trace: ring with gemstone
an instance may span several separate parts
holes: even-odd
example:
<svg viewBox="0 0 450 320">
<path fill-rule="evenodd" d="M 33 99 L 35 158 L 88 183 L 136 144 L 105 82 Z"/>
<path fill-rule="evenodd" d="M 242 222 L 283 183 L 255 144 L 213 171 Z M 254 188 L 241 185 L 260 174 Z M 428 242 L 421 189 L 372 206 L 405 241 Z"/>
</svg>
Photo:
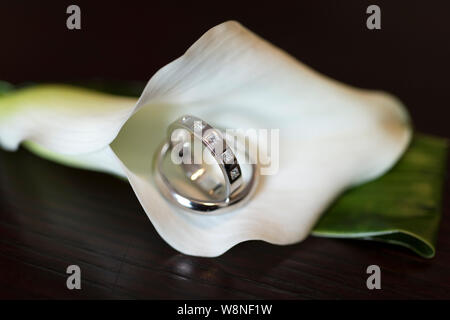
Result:
<svg viewBox="0 0 450 320">
<path fill-rule="evenodd" d="M 171 123 L 168 130 L 168 141 L 163 144 L 156 154 L 154 165 L 154 175 L 156 184 L 163 195 L 171 202 L 183 208 L 204 213 L 221 212 L 236 208 L 246 202 L 253 192 L 257 183 L 257 164 L 251 164 L 249 167 L 251 171 L 250 177 L 245 184 L 241 167 L 233 151 L 229 146 L 221 131 L 214 128 L 196 116 L 186 115 Z M 163 161 L 167 156 L 169 152 L 177 158 L 177 170 L 181 170 L 191 185 L 198 188 L 210 197 L 203 199 L 183 192 L 183 186 L 177 187 L 171 182 L 163 168 Z M 192 156 L 192 150 L 196 150 L 196 142 L 201 148 L 201 161 Z M 213 159 L 210 166 L 205 165 L 204 153 Z"/>
</svg>

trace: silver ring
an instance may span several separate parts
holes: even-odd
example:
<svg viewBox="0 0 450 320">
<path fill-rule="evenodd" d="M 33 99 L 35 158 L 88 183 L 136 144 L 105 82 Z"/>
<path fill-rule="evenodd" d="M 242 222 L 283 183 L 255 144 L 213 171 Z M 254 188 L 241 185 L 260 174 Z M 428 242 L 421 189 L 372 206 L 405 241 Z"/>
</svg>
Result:
<svg viewBox="0 0 450 320">
<path fill-rule="evenodd" d="M 196 138 L 200 140 L 217 162 L 221 170 L 225 180 L 225 198 L 227 198 L 241 186 L 243 181 L 241 168 L 231 148 L 229 147 L 220 130 L 214 128 L 196 116 L 185 115 L 172 123 L 169 127 L 168 131 L 169 141 L 173 142 L 172 139 L 172 134 L 178 129 L 184 129 Z M 184 164 L 183 162 L 183 167 L 188 175 L 201 175 L 202 171 L 197 170 L 200 165 Z"/>
<path fill-rule="evenodd" d="M 230 209 L 235 209 L 245 204 L 252 194 L 258 181 L 257 168 L 257 164 L 251 164 L 252 173 L 249 180 L 245 185 L 243 180 L 241 168 L 233 152 L 226 143 L 221 132 L 195 116 L 183 116 L 170 125 L 168 131 L 169 140 L 162 144 L 155 156 L 154 167 L 154 175 L 156 184 L 163 195 L 172 203 L 180 207 L 199 213 L 216 213 L 228 211 Z M 225 183 L 225 195 L 224 199 L 207 201 L 193 198 L 182 194 L 176 190 L 164 174 L 162 168 L 163 159 L 166 157 L 168 151 L 174 147 L 171 138 L 172 133 L 179 128 L 185 129 L 195 138 L 199 139 L 208 150 L 217 162 L 222 172 Z M 199 165 L 181 163 L 182 170 L 193 182 L 192 175 L 199 175 L 203 174 L 204 170 L 198 170 Z M 205 186 L 199 185 L 204 189 L 210 188 L 211 184 L 205 184 Z"/>
</svg>

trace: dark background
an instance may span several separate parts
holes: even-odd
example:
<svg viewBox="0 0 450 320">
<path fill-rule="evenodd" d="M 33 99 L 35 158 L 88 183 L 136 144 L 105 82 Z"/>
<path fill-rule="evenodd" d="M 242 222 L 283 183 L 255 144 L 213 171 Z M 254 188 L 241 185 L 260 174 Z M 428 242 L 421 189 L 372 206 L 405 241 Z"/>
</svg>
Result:
<svg viewBox="0 0 450 320">
<path fill-rule="evenodd" d="M 11 298 L 270 298 L 450 298 L 450 233 L 448 185 L 436 259 L 424 260 L 402 248 L 369 242 L 310 238 L 300 244 L 282 247 L 256 242 L 242 243 L 217 259 L 192 258 L 175 252 L 157 235 L 128 185 L 108 176 L 59 166 L 20 150 L 17 154 L 0 151 L 0 297 Z M 450 138 L 448 94 L 449 90 L 450 26 L 448 1 L 256 1 L 189 2 L 81 1 L 1 1 L 0 6 L 0 79 L 14 83 L 80 81 L 96 79 L 147 81 L 158 69 L 179 56 L 208 29 L 226 20 L 234 19 L 315 69 L 338 80 L 360 87 L 386 90 L 398 96 L 407 105 L 417 131 Z M 79 264 L 83 272 L 83 290 L 70 292 L 65 286 L 65 268 L 71 264 Z M 368 291 L 365 286 L 365 267 L 377 263 L 382 269 L 382 291 Z M 66 7 L 74 3 L 81 7 L 82 30 L 70 31 L 66 28 Z M 382 30 L 366 29 L 366 9 L 369 4 L 378 4 L 381 8 Z"/>
</svg>

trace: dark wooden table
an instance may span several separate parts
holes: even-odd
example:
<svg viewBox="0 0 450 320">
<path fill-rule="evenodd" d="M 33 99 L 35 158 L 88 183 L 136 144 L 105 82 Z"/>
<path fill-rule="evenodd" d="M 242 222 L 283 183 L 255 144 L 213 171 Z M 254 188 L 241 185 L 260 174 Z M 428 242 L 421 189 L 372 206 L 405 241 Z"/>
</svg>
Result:
<svg viewBox="0 0 450 320">
<path fill-rule="evenodd" d="M 435 259 L 425 260 L 405 249 L 385 244 L 352 240 L 337 240 L 311 237 L 297 245 L 277 246 L 255 241 L 240 244 L 216 259 L 190 257 L 176 252 L 160 238 L 140 206 L 128 184 L 107 175 L 64 167 L 39 158 L 22 149 L 16 153 L 0 152 L 0 298 L 218 298 L 333 299 L 450 298 L 450 196 L 447 178 L 442 221 Z M 146 80 L 160 67 L 179 55 L 208 28 L 227 19 L 236 19 L 316 69 L 342 81 L 363 87 L 383 89 L 398 95 L 409 108 L 417 130 L 450 138 L 448 95 L 448 85 L 450 46 L 449 42 L 450 28 L 447 23 L 449 4 L 421 2 L 378 2 L 382 9 L 382 30 L 370 31 L 365 28 L 365 2 L 279 3 L 258 1 L 258 5 L 245 3 L 181 5 L 158 3 L 148 7 L 130 2 L 129 6 L 79 1 L 83 16 L 82 31 L 73 32 L 65 29 L 65 9 L 70 2 L 28 3 L 3 1 L 0 5 L 0 28 L 2 32 L 2 49 L 0 53 L 0 79 L 14 82 L 79 80 L 100 77 L 112 79 Z M 382 272 L 382 290 L 367 290 L 365 268 L 372 264 L 380 265 Z M 67 290 L 66 285 L 66 267 L 73 264 L 80 265 L 82 272 L 82 290 Z"/>
</svg>

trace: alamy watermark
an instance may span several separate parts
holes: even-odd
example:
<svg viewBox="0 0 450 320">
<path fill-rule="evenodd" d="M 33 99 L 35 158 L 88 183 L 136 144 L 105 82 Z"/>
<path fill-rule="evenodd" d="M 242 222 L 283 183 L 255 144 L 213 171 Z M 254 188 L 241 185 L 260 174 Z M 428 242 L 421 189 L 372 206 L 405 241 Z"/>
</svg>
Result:
<svg viewBox="0 0 450 320">
<path fill-rule="evenodd" d="M 379 266 L 377 265 L 371 265 L 367 267 L 366 272 L 366 273 L 371 275 L 366 279 L 366 285 L 369 290 L 377 289 L 381 289 L 381 270 Z"/>
<path fill-rule="evenodd" d="M 369 30 L 377 30 L 381 29 L 381 10 L 379 6 L 377 5 L 371 5 L 367 7 L 366 12 L 368 14 L 370 14 L 366 21 L 366 25 Z"/>
<path fill-rule="evenodd" d="M 81 28 L 81 10 L 79 6 L 77 5 L 71 5 L 67 7 L 66 12 L 68 14 L 70 14 L 67 19 L 66 22 L 66 27 L 70 30 L 80 30 Z"/>
<path fill-rule="evenodd" d="M 79 266 L 77 265 L 69 265 L 66 270 L 66 273 L 71 275 L 67 278 L 66 283 L 66 285 L 69 290 L 71 290 L 75 289 L 80 290 L 81 288 L 81 270 Z"/>
<path fill-rule="evenodd" d="M 193 136 L 189 130 L 182 128 L 175 129 L 170 136 L 172 146 L 171 159 L 174 164 L 212 164 L 217 163 L 217 157 L 225 164 L 233 164 L 236 160 L 234 155 L 239 158 L 239 164 L 259 164 L 260 175 L 273 175 L 277 173 L 279 169 L 280 154 L 279 129 L 227 129 L 221 133 L 215 129 L 211 129 L 203 130 L 203 126 L 201 121 L 195 121 L 193 126 L 194 134 Z M 195 137 L 203 137 L 201 140 Z M 207 148 L 203 148 L 206 143 Z"/>
</svg>

